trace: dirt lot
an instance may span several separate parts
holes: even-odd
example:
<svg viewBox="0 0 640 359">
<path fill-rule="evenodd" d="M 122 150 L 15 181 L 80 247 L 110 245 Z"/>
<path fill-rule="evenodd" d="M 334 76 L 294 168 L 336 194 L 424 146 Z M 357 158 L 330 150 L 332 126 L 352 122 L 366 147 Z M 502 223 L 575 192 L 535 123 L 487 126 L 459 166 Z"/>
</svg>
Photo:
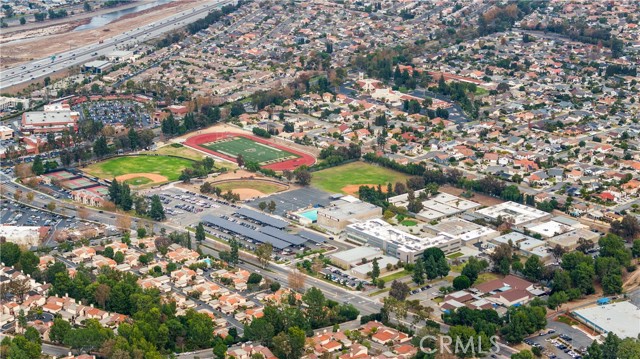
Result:
<svg viewBox="0 0 640 359">
<path fill-rule="evenodd" d="M 23 40 L 3 44 L 0 54 L 0 62 L 4 68 L 35 59 L 50 56 L 63 50 L 65 51 L 98 42 L 144 25 L 155 22 L 176 13 L 190 9 L 203 3 L 206 0 L 181 0 L 156 7 L 124 17 L 101 28 L 83 31 L 70 32 L 74 28 L 87 20 L 71 20 L 69 23 L 44 27 L 20 33 L 13 32 L 0 37 L 0 43 L 20 38 Z"/>
<path fill-rule="evenodd" d="M 503 199 L 497 198 L 478 193 L 474 193 L 473 197 L 469 198 L 469 200 L 479 203 L 484 206 L 490 206 L 505 202 Z M 462 189 L 453 187 L 449 185 L 445 185 L 440 187 L 439 191 L 453 195 L 460 196 L 466 190 Z"/>
</svg>

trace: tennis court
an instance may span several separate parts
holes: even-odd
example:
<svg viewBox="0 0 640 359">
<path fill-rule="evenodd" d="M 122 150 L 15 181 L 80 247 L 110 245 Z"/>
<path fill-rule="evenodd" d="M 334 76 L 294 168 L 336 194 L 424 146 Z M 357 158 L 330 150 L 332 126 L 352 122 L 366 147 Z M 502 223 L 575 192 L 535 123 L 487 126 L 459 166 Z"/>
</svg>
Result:
<svg viewBox="0 0 640 359">
<path fill-rule="evenodd" d="M 56 171 L 45 174 L 46 177 L 48 177 L 53 180 L 60 180 L 58 181 L 67 180 L 78 176 L 74 174 L 65 170 L 59 170 L 61 171 Z"/>
<path fill-rule="evenodd" d="M 292 159 L 300 157 L 293 153 L 275 148 L 271 146 L 253 141 L 246 137 L 237 137 L 224 138 L 213 142 L 206 143 L 199 145 L 211 150 L 236 159 L 241 154 L 245 162 L 256 162 L 261 165 L 265 165 Z"/>
<path fill-rule="evenodd" d="M 91 186 L 95 184 L 96 183 L 84 177 L 80 177 L 80 178 L 73 179 L 61 182 L 62 186 L 73 190 Z"/>
</svg>

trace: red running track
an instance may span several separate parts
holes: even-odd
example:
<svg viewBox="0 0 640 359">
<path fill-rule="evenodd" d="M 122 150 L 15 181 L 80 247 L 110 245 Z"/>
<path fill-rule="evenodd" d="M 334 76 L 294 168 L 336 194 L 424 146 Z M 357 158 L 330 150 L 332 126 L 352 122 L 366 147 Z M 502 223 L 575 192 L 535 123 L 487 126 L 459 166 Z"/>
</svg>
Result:
<svg viewBox="0 0 640 359">
<path fill-rule="evenodd" d="M 262 167 L 276 171 L 293 170 L 301 165 L 305 165 L 309 166 L 313 165 L 316 161 L 314 157 L 310 155 L 285 146 L 279 145 L 257 137 L 245 134 L 226 132 L 219 132 L 217 133 L 212 133 L 197 135 L 187 138 L 184 144 L 197 149 L 231 161 L 236 162 L 236 158 L 212 150 L 199 145 L 212 142 L 222 139 L 232 137 L 243 137 L 251 140 L 255 142 L 260 143 L 285 151 L 292 153 L 300 157 L 293 159 L 267 165 Z"/>
</svg>

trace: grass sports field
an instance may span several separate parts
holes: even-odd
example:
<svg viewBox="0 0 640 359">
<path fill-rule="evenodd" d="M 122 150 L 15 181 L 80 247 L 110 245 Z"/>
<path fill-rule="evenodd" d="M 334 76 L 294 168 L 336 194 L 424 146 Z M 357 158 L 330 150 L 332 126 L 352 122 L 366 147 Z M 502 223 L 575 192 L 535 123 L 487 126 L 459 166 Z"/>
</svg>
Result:
<svg viewBox="0 0 640 359">
<path fill-rule="evenodd" d="M 312 185 L 318 188 L 331 193 L 342 193 L 353 194 L 353 188 L 357 191 L 358 185 L 376 185 L 381 184 L 385 190 L 387 183 L 405 182 L 409 176 L 389 169 L 361 162 L 354 162 L 312 173 Z"/>
<path fill-rule="evenodd" d="M 231 157 L 236 159 L 240 154 L 244 158 L 245 162 L 257 162 L 262 165 L 271 162 L 278 162 L 298 157 L 300 157 L 292 153 L 263 144 L 255 142 L 247 138 L 241 137 L 235 137 L 230 139 L 226 139 L 214 142 L 201 144 L 201 146 L 211 150 Z"/>
<path fill-rule="evenodd" d="M 161 175 L 165 177 L 170 181 L 174 181 L 178 179 L 183 169 L 191 166 L 192 161 L 187 159 L 164 156 L 125 156 L 114 158 L 93 164 L 85 168 L 84 171 L 91 175 L 105 179 L 111 179 L 118 176 L 135 173 L 152 173 Z"/>
<path fill-rule="evenodd" d="M 245 180 L 239 181 L 232 181 L 220 183 L 213 183 L 213 186 L 218 187 L 224 192 L 228 190 L 234 190 L 238 189 L 247 188 L 253 189 L 263 193 L 264 194 L 271 194 L 276 192 L 281 191 L 287 188 L 287 186 L 268 182 L 267 181 Z"/>
</svg>

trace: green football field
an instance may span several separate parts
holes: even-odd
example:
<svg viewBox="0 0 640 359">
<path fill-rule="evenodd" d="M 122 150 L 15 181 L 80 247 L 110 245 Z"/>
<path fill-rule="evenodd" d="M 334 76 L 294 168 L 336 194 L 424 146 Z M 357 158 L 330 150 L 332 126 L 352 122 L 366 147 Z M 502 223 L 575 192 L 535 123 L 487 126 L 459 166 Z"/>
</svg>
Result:
<svg viewBox="0 0 640 359">
<path fill-rule="evenodd" d="M 244 158 L 245 162 L 256 162 L 262 165 L 270 163 L 280 162 L 285 160 L 300 157 L 295 154 L 253 141 L 243 137 L 233 137 L 235 138 L 203 144 L 200 145 L 211 150 L 231 157 L 236 159 L 240 154 Z"/>
</svg>

